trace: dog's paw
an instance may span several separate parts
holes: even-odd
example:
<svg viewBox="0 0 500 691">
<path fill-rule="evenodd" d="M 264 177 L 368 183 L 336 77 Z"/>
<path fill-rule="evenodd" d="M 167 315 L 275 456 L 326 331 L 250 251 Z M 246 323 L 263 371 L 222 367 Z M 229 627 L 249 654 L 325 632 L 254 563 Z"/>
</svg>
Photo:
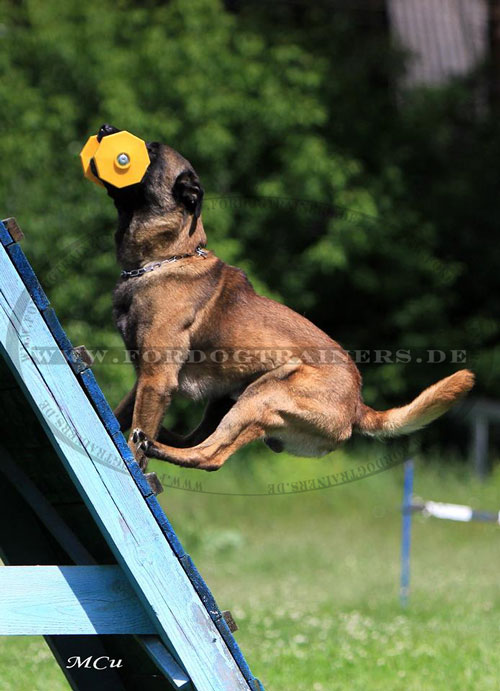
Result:
<svg viewBox="0 0 500 691">
<path fill-rule="evenodd" d="M 154 442 L 150 440 L 144 432 L 140 428 L 135 428 L 132 434 L 132 439 L 136 447 L 137 451 L 147 456 L 151 457 L 150 452 L 154 446 Z"/>
<path fill-rule="evenodd" d="M 136 446 L 137 450 L 142 451 L 144 454 L 153 443 L 147 436 L 140 428 L 135 428 L 132 434 L 132 441 Z"/>
<path fill-rule="evenodd" d="M 141 470 L 145 471 L 148 463 L 148 458 L 146 454 L 146 451 L 151 444 L 145 433 L 140 428 L 135 428 L 129 438 L 129 446 Z"/>
<path fill-rule="evenodd" d="M 147 438 L 144 432 L 139 428 L 135 428 L 133 431 L 132 435 L 132 439 L 135 444 L 139 444 L 137 443 L 143 441 Z"/>
</svg>

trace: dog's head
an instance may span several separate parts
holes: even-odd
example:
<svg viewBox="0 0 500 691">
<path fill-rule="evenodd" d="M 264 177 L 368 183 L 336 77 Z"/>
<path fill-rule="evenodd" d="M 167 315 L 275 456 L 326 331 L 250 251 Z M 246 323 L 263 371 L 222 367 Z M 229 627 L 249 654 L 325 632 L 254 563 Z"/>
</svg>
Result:
<svg viewBox="0 0 500 691">
<path fill-rule="evenodd" d="M 118 211 L 120 224 L 128 226 L 135 215 L 145 224 L 149 218 L 158 221 L 159 217 L 168 220 L 168 227 L 171 232 L 180 231 L 187 226 L 189 235 L 194 234 L 201 211 L 204 192 L 196 172 L 189 162 L 171 147 L 157 142 L 146 142 L 150 163 L 144 176 L 140 183 L 121 188 L 115 187 L 104 180 L 102 181 L 109 195 L 113 200 Z M 98 141 L 121 130 L 105 123 L 100 129 L 97 136 Z M 90 161 L 92 172 L 99 178 L 94 161 Z"/>
</svg>

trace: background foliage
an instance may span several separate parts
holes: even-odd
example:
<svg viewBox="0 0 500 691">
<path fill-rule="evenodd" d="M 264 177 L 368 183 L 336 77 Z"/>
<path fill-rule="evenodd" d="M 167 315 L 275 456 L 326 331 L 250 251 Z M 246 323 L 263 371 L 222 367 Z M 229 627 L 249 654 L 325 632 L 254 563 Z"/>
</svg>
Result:
<svg viewBox="0 0 500 691">
<path fill-rule="evenodd" d="M 165 141 L 191 159 L 207 190 L 203 216 L 211 247 L 224 259 L 245 269 L 259 290 L 300 310 L 349 349 L 412 349 L 410 363 L 362 365 L 366 401 L 381 408 L 410 398 L 421 388 L 458 367 L 449 361 L 431 366 L 415 359 L 427 349 L 463 349 L 479 380 L 476 395 L 497 396 L 498 388 L 498 165 L 500 150 L 499 115 L 488 108 L 482 87 L 487 66 L 444 87 L 403 92 L 396 87 L 405 69 L 405 56 L 389 44 L 386 32 L 361 3 L 297 0 L 264 3 L 235 0 L 85 0 L 0 0 L 0 217 L 15 215 L 26 233 L 24 247 L 73 342 L 93 349 L 122 346 L 111 320 L 111 293 L 118 272 L 113 249 L 114 208 L 102 189 L 83 180 L 78 155 L 84 141 L 106 121 L 146 139 Z M 240 625 L 238 637 L 252 668 L 268 688 L 281 690 L 498 688 L 498 562 L 493 525 L 414 519 L 411 607 L 403 613 L 397 603 L 402 468 L 327 490 L 284 496 L 254 496 L 256 488 L 350 470 L 388 450 L 376 443 L 348 448 L 317 462 L 243 448 L 221 472 L 207 476 L 153 461 L 152 470 L 172 478 L 161 497 L 184 544 L 211 585 L 220 605 L 231 609 Z M 425 432 L 426 444 L 439 443 L 438 463 L 418 464 L 416 492 L 426 498 L 464 503 L 485 511 L 499 508 L 499 468 L 482 485 L 443 448 L 453 442 L 464 448 L 465 436 L 445 418 Z M 42 639 L 0 639 L 0 691 L 63 689 L 68 687 Z M 133 381 L 131 366 L 95 365 L 94 370 L 110 402 L 116 403 Z M 169 422 L 190 418 L 179 405 Z M 208 491 L 186 491 L 201 481 Z M 389 447 L 403 459 L 408 449 Z"/>
<path fill-rule="evenodd" d="M 225 260 L 243 267 L 259 289 L 305 314 L 350 349 L 464 349 L 479 378 L 478 393 L 493 396 L 499 388 L 494 368 L 498 337 L 498 268 L 494 248 L 498 203 L 499 128 L 495 117 L 477 103 L 474 78 L 438 89 L 422 89 L 398 98 L 395 83 L 404 70 L 404 56 L 389 45 L 386 35 L 354 13 L 333 12 L 331 3 L 223 3 L 217 0 L 159 2 L 50 0 L 1 0 L 0 85 L 0 208 L 4 216 L 15 215 L 26 232 L 25 248 L 73 341 L 94 348 L 121 345 L 111 320 L 111 292 L 118 272 L 113 253 L 114 208 L 102 190 L 83 181 L 77 155 L 85 139 L 106 121 L 149 140 L 167 141 L 192 161 L 207 190 L 204 217 L 210 246 Z M 364 364 L 365 400 L 379 407 L 401 401 L 456 367 L 448 362 L 430 367 L 413 361 L 407 364 Z M 101 366 L 95 371 L 111 401 L 118 401 L 133 377 L 129 367 Z"/>
</svg>

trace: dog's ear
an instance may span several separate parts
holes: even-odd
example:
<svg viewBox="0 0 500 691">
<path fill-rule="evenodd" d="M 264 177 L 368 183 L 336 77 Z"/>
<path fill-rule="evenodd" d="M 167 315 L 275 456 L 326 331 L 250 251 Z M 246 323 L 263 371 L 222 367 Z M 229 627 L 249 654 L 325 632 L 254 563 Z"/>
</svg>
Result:
<svg viewBox="0 0 500 691">
<path fill-rule="evenodd" d="M 193 219 L 189 233 L 191 235 L 196 227 L 196 223 L 201 213 L 204 191 L 197 176 L 193 171 L 183 171 L 176 179 L 172 191 L 173 196 L 176 201 L 184 206 L 188 212 L 193 214 Z"/>
</svg>

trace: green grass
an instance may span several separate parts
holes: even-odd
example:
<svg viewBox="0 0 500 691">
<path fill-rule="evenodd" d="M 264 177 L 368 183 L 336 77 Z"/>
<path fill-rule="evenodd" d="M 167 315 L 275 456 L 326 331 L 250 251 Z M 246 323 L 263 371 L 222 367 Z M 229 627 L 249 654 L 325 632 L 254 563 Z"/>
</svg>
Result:
<svg viewBox="0 0 500 691">
<path fill-rule="evenodd" d="M 0 691 L 62 691 L 70 688 L 65 679 L 63 674 L 55 662 L 51 652 L 41 637 L 0 637 Z"/>
<path fill-rule="evenodd" d="M 254 447 L 214 474 L 202 474 L 156 463 L 152 465 L 169 483 L 202 482 L 203 492 L 168 489 L 160 498 L 182 540 L 210 585 L 220 606 L 231 610 L 241 629 L 235 634 L 253 670 L 270 691 L 433 689 L 466 690 L 498 689 L 498 650 L 500 646 L 499 529 L 489 524 L 465 524 L 414 517 L 411 602 L 405 612 L 398 605 L 400 514 L 402 467 L 396 467 L 372 477 L 324 490 L 277 496 L 239 496 L 243 492 L 265 492 L 269 484 L 318 477 L 361 462 L 340 454 L 318 461 L 286 458 Z M 0 691 L 27 691 L 34 689 L 57 691 L 68 688 L 43 642 L 36 639 L 0 639 Z M 493 510 L 500 508 L 500 474 L 481 485 L 456 466 L 438 469 L 417 462 L 415 493 L 425 498 L 470 504 L 477 508 Z M 384 453 L 383 447 L 373 444 L 372 453 Z"/>
</svg>

